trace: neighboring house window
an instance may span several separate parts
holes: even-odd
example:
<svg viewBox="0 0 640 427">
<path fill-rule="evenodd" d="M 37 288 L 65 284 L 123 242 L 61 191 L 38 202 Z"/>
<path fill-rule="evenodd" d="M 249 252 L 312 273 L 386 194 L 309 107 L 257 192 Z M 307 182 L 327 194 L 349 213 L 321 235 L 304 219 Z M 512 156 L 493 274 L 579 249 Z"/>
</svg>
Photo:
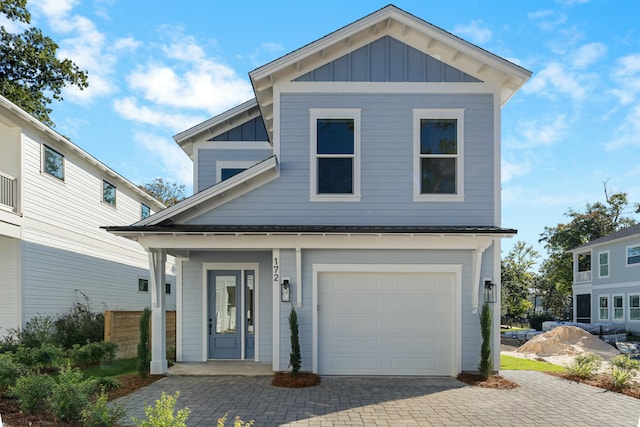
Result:
<svg viewBox="0 0 640 427">
<path fill-rule="evenodd" d="M 311 167 L 310 188 L 311 200 L 351 201 L 360 200 L 360 109 L 338 110 L 311 109 Z"/>
<path fill-rule="evenodd" d="M 614 295 L 613 298 L 613 320 L 616 321 L 624 321 L 624 297 L 621 295 Z"/>
<path fill-rule="evenodd" d="M 599 277 L 604 278 L 608 277 L 609 275 L 609 252 L 607 251 L 599 253 Z"/>
<path fill-rule="evenodd" d="M 626 265 L 640 265 L 640 245 L 635 245 L 633 246 L 628 246 L 627 248 L 627 252 Z"/>
<path fill-rule="evenodd" d="M 636 294 L 634 295 L 629 295 L 629 320 L 640 320 L 640 295 Z"/>
<path fill-rule="evenodd" d="M 151 212 L 149 207 L 147 205 L 143 204 L 141 204 L 141 219 L 144 219 L 149 217 Z"/>
<path fill-rule="evenodd" d="M 170 283 L 166 283 L 165 286 L 165 290 L 166 294 L 171 294 L 171 285 Z"/>
<path fill-rule="evenodd" d="M 42 164 L 43 171 L 52 176 L 61 180 L 64 180 L 64 157 L 62 154 L 46 145 L 43 145 L 43 166 Z"/>
<path fill-rule="evenodd" d="M 460 109 L 445 110 L 417 109 L 414 113 L 414 201 L 463 201 L 463 181 L 464 111 Z"/>
<path fill-rule="evenodd" d="M 138 280 L 138 291 L 141 292 L 148 292 L 148 279 L 144 279 L 140 278 Z"/>
<path fill-rule="evenodd" d="M 116 206 L 116 187 L 110 183 L 104 180 L 103 181 L 103 199 L 102 197 L 103 202 L 108 204 L 114 207 Z"/>
<path fill-rule="evenodd" d="M 607 296 L 599 296 L 599 320 L 603 321 L 604 320 L 609 320 L 609 297 Z"/>
</svg>

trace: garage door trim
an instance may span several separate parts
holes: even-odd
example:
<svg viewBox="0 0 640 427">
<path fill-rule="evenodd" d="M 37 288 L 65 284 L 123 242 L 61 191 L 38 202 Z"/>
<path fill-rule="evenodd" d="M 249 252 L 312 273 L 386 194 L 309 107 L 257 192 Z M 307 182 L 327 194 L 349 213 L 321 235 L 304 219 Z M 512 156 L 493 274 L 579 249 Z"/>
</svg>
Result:
<svg viewBox="0 0 640 427">
<path fill-rule="evenodd" d="M 450 273 L 454 274 L 453 304 L 453 328 L 454 334 L 451 351 L 453 358 L 451 377 L 461 372 L 461 312 L 462 264 L 422 264 L 418 265 L 412 264 L 312 264 L 312 305 L 313 309 L 312 324 L 312 371 L 318 374 L 318 289 L 319 277 L 321 273 L 334 273 L 347 272 L 356 273 L 360 272 L 365 273 Z"/>
</svg>

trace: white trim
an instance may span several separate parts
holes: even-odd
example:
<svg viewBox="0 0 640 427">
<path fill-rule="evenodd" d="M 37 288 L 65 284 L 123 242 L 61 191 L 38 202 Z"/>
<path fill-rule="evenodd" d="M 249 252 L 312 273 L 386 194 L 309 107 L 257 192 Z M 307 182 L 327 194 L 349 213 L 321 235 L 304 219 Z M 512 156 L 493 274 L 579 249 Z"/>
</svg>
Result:
<svg viewBox="0 0 640 427">
<path fill-rule="evenodd" d="M 222 169 L 241 169 L 246 170 L 257 163 L 253 161 L 231 161 L 221 160 L 216 162 L 216 183 L 222 182 Z"/>
<path fill-rule="evenodd" d="M 318 373 L 318 283 L 320 273 L 358 272 L 399 273 L 451 273 L 455 275 L 455 284 L 452 301 L 453 324 L 452 328 L 455 335 L 453 339 L 451 352 L 453 359 L 451 376 L 455 376 L 461 372 L 462 360 L 461 354 L 462 344 L 462 295 L 462 264 L 317 264 L 313 263 L 312 268 L 312 371 Z"/>
<path fill-rule="evenodd" d="M 610 320 L 611 316 L 611 309 L 610 305 L 611 299 L 609 294 L 599 294 L 597 297 L 597 311 L 598 311 L 597 315 L 598 321 L 604 321 L 608 322 Z M 607 313 L 607 317 L 605 318 L 601 316 L 601 310 L 606 307 L 601 307 L 601 301 L 603 300 L 606 299 L 607 303 L 607 308 L 606 306 Z"/>
<path fill-rule="evenodd" d="M 183 263 L 185 259 L 180 257 L 175 259 L 176 271 L 176 348 L 176 362 L 183 362 L 183 306 L 182 308 L 183 300 Z"/>
<path fill-rule="evenodd" d="M 638 296 L 640 299 L 640 292 L 633 292 L 631 293 L 627 293 L 626 296 L 627 319 L 628 322 L 639 322 L 640 320 L 640 319 L 631 319 L 631 310 L 632 308 L 630 302 L 630 298 L 633 296 Z M 634 307 L 635 310 L 640 310 L 640 308 L 638 307 Z"/>
<path fill-rule="evenodd" d="M 216 270 L 227 270 L 240 271 L 240 308 L 241 312 L 240 319 L 239 337 L 241 344 L 241 355 L 240 360 L 245 360 L 246 323 L 245 318 L 246 314 L 244 309 L 245 301 L 245 286 L 246 288 L 244 273 L 247 269 L 255 271 L 254 284 L 254 294 L 259 294 L 259 263 L 209 262 L 203 262 L 202 267 L 203 323 L 203 361 L 209 360 L 208 347 L 209 349 L 208 331 L 208 272 Z M 259 324 L 259 313 L 257 307 L 258 302 L 256 297 L 255 305 L 256 311 L 254 315 L 254 360 L 258 362 L 257 332 L 256 325 Z"/>
<path fill-rule="evenodd" d="M 310 201 L 329 201 L 333 202 L 344 201 L 359 201 L 361 198 L 361 170 L 360 166 L 361 158 L 361 113 L 362 109 L 326 108 L 310 108 L 310 115 Z M 354 153 L 349 155 L 338 154 L 322 155 L 318 155 L 317 150 L 317 119 L 354 119 Z M 338 158 L 353 158 L 352 194 L 318 194 L 317 189 L 318 184 L 317 157 Z"/>
<path fill-rule="evenodd" d="M 118 198 L 117 194 L 118 194 L 117 186 L 113 184 L 108 180 L 104 178 L 103 177 L 100 181 L 100 199 L 102 204 L 106 206 L 110 207 L 114 209 L 117 209 L 118 203 Z M 104 198 L 105 183 L 113 187 L 114 191 L 114 203 L 112 204 L 107 202 Z"/>
<path fill-rule="evenodd" d="M 40 165 L 40 171 L 42 175 L 52 179 L 59 183 L 66 184 L 66 174 L 67 170 L 66 165 L 66 156 L 59 150 L 57 150 L 44 142 L 41 145 L 40 156 L 41 154 Z M 63 171 L 61 179 L 51 174 L 45 170 L 45 149 L 48 149 L 56 153 L 62 157 L 62 169 Z"/>
<path fill-rule="evenodd" d="M 613 322 L 624 322 L 626 317 L 625 300 L 625 295 L 622 293 L 613 293 L 611 299 L 611 309 L 612 307 L 611 320 Z M 616 307 L 615 306 L 615 298 L 619 296 L 622 300 L 622 318 L 620 319 L 616 319 L 615 312 Z"/>
<path fill-rule="evenodd" d="M 627 245 L 625 248 L 625 266 L 628 267 L 640 267 L 640 263 L 635 263 L 631 264 L 627 261 L 629 261 L 629 249 L 634 248 L 640 248 L 640 243 L 633 243 L 635 244 Z"/>
<path fill-rule="evenodd" d="M 639 282 L 623 282 L 621 283 L 611 283 L 599 285 L 592 286 L 591 288 L 597 291 L 597 290 L 606 289 L 622 288 L 633 287 L 637 287 L 639 286 Z M 574 289 L 575 289 L 577 285 L 574 285 Z"/>
<path fill-rule="evenodd" d="M 599 279 L 604 278 L 608 278 L 610 275 L 610 250 L 604 250 L 606 251 L 601 251 L 597 252 L 597 259 L 598 277 Z M 600 258 L 601 254 L 606 254 L 607 256 L 607 274 L 605 275 L 601 275 L 601 269 L 604 264 L 601 264 L 601 262 Z"/>
<path fill-rule="evenodd" d="M 501 165 L 501 116 L 500 99 L 498 93 L 494 93 L 494 112 L 493 135 L 493 143 L 494 157 L 493 155 L 494 167 L 493 175 L 494 183 L 494 190 L 493 194 L 494 200 L 494 224 L 502 224 L 502 205 L 501 201 L 502 189 L 502 184 L 501 179 L 502 175 Z M 493 271 L 500 271 L 500 265 L 498 262 L 498 269 Z M 498 251 L 498 259 L 500 259 L 500 254 Z"/>
<path fill-rule="evenodd" d="M 301 248 L 298 247 L 295 249 L 296 253 L 296 304 L 297 308 L 302 307 L 302 293 L 303 289 L 302 282 L 302 259 Z"/>
<path fill-rule="evenodd" d="M 197 193 L 199 190 L 199 150 L 193 148 L 192 163 L 193 186 L 193 193 Z"/>
<path fill-rule="evenodd" d="M 273 371 L 280 371 L 280 303 L 280 287 L 279 280 L 274 278 L 271 273 L 272 278 L 271 282 L 272 294 L 272 367 Z M 274 260 L 278 260 L 278 264 L 280 264 L 280 249 L 274 248 L 272 251 L 271 263 L 273 268 Z"/>
<path fill-rule="evenodd" d="M 274 99 L 279 98 L 282 93 L 341 93 L 364 94 L 448 94 L 493 94 L 499 96 L 500 88 L 495 85 L 487 83 L 459 82 L 338 82 L 304 82 L 292 81 L 290 82 L 281 82 L 274 86 Z"/>
<path fill-rule="evenodd" d="M 464 202 L 464 109 L 413 109 L 413 198 L 414 202 Z M 457 135 L 457 155 L 446 155 L 442 154 L 432 155 L 422 155 L 420 151 L 420 133 L 421 135 L 420 122 L 423 119 L 454 119 L 458 122 L 456 127 Z M 423 156 L 431 158 L 452 158 L 456 160 L 456 190 L 454 194 L 433 194 L 421 192 L 421 160 Z"/>
</svg>

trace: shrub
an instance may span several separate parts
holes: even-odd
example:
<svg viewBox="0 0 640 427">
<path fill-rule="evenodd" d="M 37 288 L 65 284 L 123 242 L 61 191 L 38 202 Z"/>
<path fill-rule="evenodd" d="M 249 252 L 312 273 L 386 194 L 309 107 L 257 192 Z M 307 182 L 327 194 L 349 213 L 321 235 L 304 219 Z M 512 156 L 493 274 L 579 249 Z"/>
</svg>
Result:
<svg viewBox="0 0 640 427">
<path fill-rule="evenodd" d="M 60 347 L 49 343 L 44 343 L 37 347 L 30 347 L 23 345 L 19 345 L 15 355 L 15 360 L 19 363 L 31 369 L 37 369 L 50 368 L 58 365 L 64 350 Z"/>
<path fill-rule="evenodd" d="M 164 392 L 162 392 L 161 398 L 156 401 L 156 407 L 146 406 L 144 410 L 147 420 L 140 420 L 133 418 L 134 423 L 138 427 L 186 427 L 186 421 L 190 413 L 188 408 L 179 409 L 175 414 L 175 405 L 180 393 L 176 391 L 175 395 L 168 395 Z"/>
<path fill-rule="evenodd" d="M 20 343 L 19 337 L 20 333 L 20 329 L 9 328 L 4 335 L 0 337 L 0 353 L 6 353 L 8 352 L 15 353 Z"/>
<path fill-rule="evenodd" d="M 593 377 L 601 365 L 602 361 L 601 357 L 593 353 L 585 353 L 585 354 L 577 356 L 571 364 L 567 368 L 568 373 L 580 379 L 587 379 Z"/>
<path fill-rule="evenodd" d="M 68 366 L 62 368 L 53 385 L 51 394 L 48 400 L 48 404 L 51 411 L 58 419 L 66 421 L 72 421 L 79 420 L 83 410 L 89 405 L 89 396 L 92 386 L 91 381 L 84 379 L 82 374 L 79 369 Z"/>
<path fill-rule="evenodd" d="M 531 329 L 536 329 L 534 330 L 541 331 L 542 329 L 542 323 L 546 321 L 552 321 L 556 319 L 552 316 L 547 314 L 531 314 L 531 316 L 529 316 L 529 325 Z"/>
<path fill-rule="evenodd" d="M 103 341 L 101 342 L 96 342 L 88 343 L 82 346 L 78 344 L 74 344 L 71 350 L 66 351 L 72 365 L 81 367 L 99 364 L 101 361 L 110 361 L 114 359 L 117 346 L 114 342 Z"/>
<path fill-rule="evenodd" d="M 26 372 L 26 368 L 15 361 L 13 355 L 10 353 L 0 354 L 0 397 L 11 387 L 15 385 L 18 378 Z"/>
<path fill-rule="evenodd" d="M 289 317 L 289 324 L 291 336 L 290 338 L 291 344 L 290 362 L 288 366 L 292 368 L 291 375 L 295 378 L 297 378 L 301 367 L 301 358 L 299 336 L 299 327 L 298 323 L 297 314 L 295 310 L 292 305 L 291 310 Z"/>
<path fill-rule="evenodd" d="M 247 422 L 242 421 L 239 416 L 236 416 L 233 421 L 233 427 L 249 427 L 253 426 L 254 422 L 254 420 Z M 227 414 L 225 414 L 225 415 L 217 420 L 216 427 L 225 427 L 226 425 L 227 418 Z"/>
<path fill-rule="evenodd" d="M 54 386 L 54 380 L 48 375 L 36 373 L 31 373 L 27 375 L 19 378 L 16 382 L 15 386 L 10 387 L 11 394 L 17 398 L 21 410 L 28 412 L 32 412 L 37 409 L 44 408 L 47 403 L 47 399 L 50 395 Z"/>
<path fill-rule="evenodd" d="M 81 412 L 81 420 L 84 425 L 90 427 L 108 427 L 116 425 L 127 415 L 123 403 L 113 402 L 108 405 L 108 396 L 104 389 L 101 389 L 100 393 L 95 396 L 95 400 L 89 403 L 85 409 Z"/>
<path fill-rule="evenodd" d="M 616 356 L 611 360 L 611 365 L 618 368 L 629 371 L 633 373 L 636 371 L 640 370 L 640 361 L 633 359 L 631 359 L 629 355 L 625 354 L 620 354 Z"/>
<path fill-rule="evenodd" d="M 100 377 L 96 378 L 92 378 L 93 383 L 96 388 L 109 390 L 118 389 L 122 387 L 122 383 L 118 379 L 114 377 Z"/>
<path fill-rule="evenodd" d="M 618 367 L 619 366 L 612 366 L 610 373 L 610 380 L 611 386 L 614 390 L 619 391 L 628 386 L 633 376 L 633 371 Z"/>
<path fill-rule="evenodd" d="M 480 324 L 482 340 L 480 355 L 480 361 L 478 369 L 482 378 L 487 379 L 491 373 L 493 367 L 491 355 L 491 343 L 492 317 L 492 312 L 489 305 L 486 301 L 482 307 L 480 318 Z"/>
<path fill-rule="evenodd" d="M 104 315 L 101 313 L 95 313 L 91 311 L 89 301 L 87 296 L 83 294 L 84 302 L 75 302 L 67 313 L 58 317 L 55 321 L 55 326 L 56 332 L 53 338 L 55 342 L 67 349 L 71 349 L 75 343 L 81 345 L 91 342 L 99 342 L 103 340 L 104 336 Z"/>
<path fill-rule="evenodd" d="M 138 363 L 138 371 L 141 377 L 147 377 L 149 370 L 150 357 L 149 350 L 149 324 L 151 313 L 150 309 L 146 307 L 143 312 L 139 322 L 140 337 L 137 349 Z"/>
<path fill-rule="evenodd" d="M 37 315 L 27 322 L 23 331 L 17 330 L 17 336 L 21 345 L 28 347 L 39 347 L 43 344 L 51 344 L 55 342 L 54 338 L 55 330 L 55 320 L 50 316 Z"/>
</svg>

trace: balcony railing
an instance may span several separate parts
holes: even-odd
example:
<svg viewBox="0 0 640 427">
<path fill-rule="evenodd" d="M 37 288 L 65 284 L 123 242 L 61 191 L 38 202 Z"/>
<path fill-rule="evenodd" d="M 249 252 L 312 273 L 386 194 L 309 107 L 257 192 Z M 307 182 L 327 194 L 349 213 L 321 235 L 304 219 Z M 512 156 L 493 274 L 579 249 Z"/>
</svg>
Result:
<svg viewBox="0 0 640 427">
<path fill-rule="evenodd" d="M 574 274 L 574 284 L 583 283 L 590 283 L 592 280 L 592 272 L 590 271 L 579 271 Z"/>
<path fill-rule="evenodd" d="M 17 203 L 17 180 L 13 177 L 4 173 L 0 172 L 0 208 L 7 209 L 11 211 L 16 211 Z"/>
</svg>

